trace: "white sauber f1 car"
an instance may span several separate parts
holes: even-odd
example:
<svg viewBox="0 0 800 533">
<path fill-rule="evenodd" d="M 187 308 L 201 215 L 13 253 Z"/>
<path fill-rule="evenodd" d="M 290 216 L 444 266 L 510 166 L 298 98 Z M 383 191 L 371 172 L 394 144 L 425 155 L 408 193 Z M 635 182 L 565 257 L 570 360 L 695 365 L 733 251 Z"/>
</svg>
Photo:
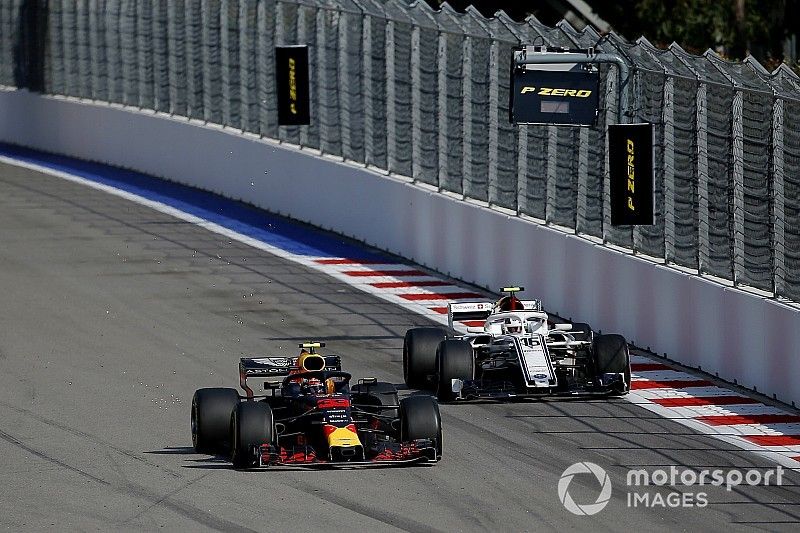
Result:
<svg viewBox="0 0 800 533">
<path fill-rule="evenodd" d="M 409 329 L 404 338 L 403 365 L 405 382 L 411 388 L 434 390 L 440 401 L 487 399 L 506 399 L 552 395 L 585 395 L 589 394 L 624 395 L 630 390 L 630 358 L 626 340 L 620 335 L 595 335 L 587 324 L 551 323 L 539 300 L 520 301 L 514 294 L 524 289 L 520 287 L 506 287 L 501 290 L 507 294 L 495 302 L 470 302 L 450 304 L 448 308 L 449 325 L 452 331 L 455 322 L 469 320 L 485 320 L 483 327 L 469 327 L 465 335 L 448 336 L 444 328 L 428 327 Z"/>
</svg>

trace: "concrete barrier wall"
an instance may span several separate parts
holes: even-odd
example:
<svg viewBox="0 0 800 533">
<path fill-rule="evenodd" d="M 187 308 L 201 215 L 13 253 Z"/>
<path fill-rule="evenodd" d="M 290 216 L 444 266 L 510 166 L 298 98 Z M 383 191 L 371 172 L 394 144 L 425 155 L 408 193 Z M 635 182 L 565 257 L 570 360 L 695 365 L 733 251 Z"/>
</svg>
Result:
<svg viewBox="0 0 800 533">
<path fill-rule="evenodd" d="M 288 146 L 217 127 L 148 112 L 13 91 L 0 92 L 0 141 L 131 169 L 211 191 L 344 234 L 452 276 L 493 290 L 509 282 L 524 284 L 529 295 L 544 299 L 546 309 L 607 332 L 620 332 L 634 343 L 668 357 L 786 401 L 800 404 L 800 315 L 795 308 L 656 264 L 523 219 L 431 191 L 405 181 Z"/>
</svg>

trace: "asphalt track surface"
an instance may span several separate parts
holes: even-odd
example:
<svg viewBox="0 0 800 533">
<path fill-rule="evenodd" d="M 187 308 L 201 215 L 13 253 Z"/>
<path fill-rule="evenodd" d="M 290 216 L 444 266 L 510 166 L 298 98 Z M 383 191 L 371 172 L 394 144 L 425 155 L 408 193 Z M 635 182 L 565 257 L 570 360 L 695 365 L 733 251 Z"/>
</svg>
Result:
<svg viewBox="0 0 800 533">
<path fill-rule="evenodd" d="M 80 530 L 363 531 L 518 531 L 537 530 L 648 531 L 752 529 L 797 531 L 800 524 L 800 474 L 785 470 L 782 487 L 704 487 L 710 504 L 703 508 L 628 508 L 625 478 L 628 468 L 774 468 L 770 462 L 620 400 L 545 401 L 442 406 L 445 436 L 443 461 L 433 467 L 324 471 L 282 469 L 254 472 L 237 472 L 220 460 L 192 453 L 188 413 L 194 389 L 204 386 L 235 386 L 237 358 L 244 355 L 294 355 L 297 342 L 311 338 L 328 341 L 329 351 L 342 354 L 345 367 L 354 374 L 402 383 L 401 340 L 407 327 L 426 324 L 426 319 L 309 269 L 120 198 L 33 171 L 0 164 L 0 525 L 7 530 Z M 560 503 L 556 488 L 563 470 L 579 461 L 591 461 L 608 470 L 614 488 L 609 506 L 593 517 L 572 516 Z M 575 476 L 569 491 L 577 503 L 592 503 L 600 488 L 593 476 Z M 671 490 L 649 487 L 649 493 L 667 495 Z"/>
</svg>

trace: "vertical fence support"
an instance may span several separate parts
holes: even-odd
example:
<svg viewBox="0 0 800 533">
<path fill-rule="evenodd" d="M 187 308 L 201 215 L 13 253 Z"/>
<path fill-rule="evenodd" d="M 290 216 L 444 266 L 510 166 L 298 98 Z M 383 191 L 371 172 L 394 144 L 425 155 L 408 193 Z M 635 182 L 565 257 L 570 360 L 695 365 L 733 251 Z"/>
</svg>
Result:
<svg viewBox="0 0 800 533">
<path fill-rule="evenodd" d="M 603 206 L 602 229 L 603 242 L 606 243 L 612 240 L 613 230 L 611 223 L 611 207 L 610 194 L 611 188 L 609 154 L 609 144 L 608 125 L 617 123 L 618 117 L 622 114 L 617 112 L 621 104 L 617 96 L 617 84 L 621 82 L 621 74 L 618 69 L 610 69 L 607 71 L 605 88 L 606 92 L 605 99 L 606 105 L 605 118 L 606 130 L 604 133 L 604 149 L 603 194 Z"/>
<path fill-rule="evenodd" d="M 257 6 L 257 45 L 256 49 L 257 59 L 257 82 L 256 89 L 258 101 L 258 109 L 259 133 L 263 136 L 271 135 L 273 130 L 270 122 L 277 119 L 272 114 L 273 106 L 269 100 L 273 96 L 268 89 L 269 85 L 268 79 L 275 74 L 269 71 L 273 65 L 269 60 L 275 51 L 267 49 L 275 44 L 269 37 L 275 30 L 268 24 L 270 15 L 266 1 L 260 1 Z"/>
<path fill-rule="evenodd" d="M 364 116 L 364 163 L 368 166 L 374 164 L 374 148 L 373 144 L 375 115 L 374 114 L 374 98 L 372 50 L 372 43 L 373 39 L 372 30 L 372 20 L 371 16 L 363 15 L 362 20 L 362 34 L 363 66 Z"/>
<path fill-rule="evenodd" d="M 297 37 L 297 44 L 304 45 L 308 45 L 307 24 L 307 17 L 312 8 L 307 8 L 303 6 L 298 6 L 297 23 L 297 29 L 296 33 Z M 299 142 L 301 147 L 308 146 L 309 140 L 308 127 L 299 127 Z M 309 59 L 309 70 L 311 69 L 313 64 L 311 55 L 316 52 L 313 48 L 308 49 Z M 315 103 L 311 102 L 311 109 Z"/>
<path fill-rule="evenodd" d="M 709 194 L 708 190 L 709 176 L 707 149 L 707 84 L 701 82 L 698 86 L 696 99 L 697 115 L 696 119 L 697 139 L 697 168 L 698 184 L 697 188 L 698 198 L 698 267 L 700 272 L 707 272 L 710 259 L 709 224 Z"/>
<path fill-rule="evenodd" d="M 386 26 L 386 104 L 387 148 L 387 170 L 390 172 L 397 167 L 396 128 L 396 95 L 394 79 L 395 65 L 395 22 L 389 19 Z"/>
<path fill-rule="evenodd" d="M 772 222 L 774 230 L 774 263 L 773 280 L 774 294 L 779 297 L 786 294 L 785 245 L 785 235 L 784 158 L 784 131 L 783 127 L 784 117 L 784 101 L 780 98 L 776 97 L 773 104 L 772 123 L 772 141 L 773 201 Z"/>
<path fill-rule="evenodd" d="M 462 194 L 466 197 L 467 193 L 470 189 L 469 180 L 469 175 L 471 174 L 472 146 L 470 141 L 472 134 L 472 37 L 466 35 L 463 41 L 463 50 L 462 57 L 464 58 L 462 83 L 463 91 L 462 139 L 464 139 L 462 146 L 463 153 L 462 162 Z"/>
<path fill-rule="evenodd" d="M 239 72 L 240 82 L 240 115 L 241 129 L 244 131 L 250 131 L 250 101 L 258 96 L 250 92 L 250 77 L 252 74 L 252 58 L 255 54 L 252 38 L 253 35 L 252 28 L 254 21 L 249 10 L 251 0 L 239 0 L 239 57 L 240 68 Z"/>
<path fill-rule="evenodd" d="M 664 124 L 664 163 L 663 167 L 664 175 L 664 249 L 666 262 L 675 262 L 675 244 L 676 240 L 675 217 L 675 151 L 674 128 L 674 78 L 668 75 L 665 79 L 663 116 Z"/>
<path fill-rule="evenodd" d="M 230 76 L 230 51 L 229 18 L 228 14 L 229 10 L 228 0 L 221 0 L 220 5 L 220 39 L 221 55 L 220 64 L 222 79 L 221 87 L 222 95 L 222 120 L 225 125 L 231 125 L 231 111 L 230 106 L 231 94 L 230 85 L 231 81 Z"/>
<path fill-rule="evenodd" d="M 524 214 L 527 206 L 528 184 L 527 174 L 528 174 L 528 128 L 520 128 L 518 132 L 517 165 L 517 215 Z"/>
<path fill-rule="evenodd" d="M 338 84 L 338 106 L 341 144 L 341 154 L 343 159 L 353 159 L 351 136 L 350 137 L 351 125 L 350 116 L 352 104 L 350 98 L 353 81 L 349 79 L 349 69 L 348 46 L 349 39 L 354 38 L 350 35 L 351 29 L 347 23 L 352 14 L 341 12 L 338 16 L 338 66 L 337 70 Z"/>
<path fill-rule="evenodd" d="M 498 71 L 500 47 L 500 43 L 496 38 L 491 37 L 490 53 L 489 82 L 488 139 L 488 201 L 490 205 L 499 205 L 500 197 L 498 178 L 498 167 L 499 103 L 499 86 Z"/>
<path fill-rule="evenodd" d="M 201 46 L 202 46 L 203 82 L 203 119 L 209 122 L 212 118 L 212 106 L 213 106 L 212 93 L 210 63 L 210 49 L 211 45 L 210 40 L 210 21 L 211 17 L 210 10 L 210 0 L 202 0 L 201 7 L 202 35 Z"/>
<path fill-rule="evenodd" d="M 421 63 L 420 59 L 421 49 L 420 37 L 421 31 L 418 25 L 412 26 L 411 43 L 411 62 L 410 66 L 411 82 L 411 151 L 412 157 L 411 166 L 413 179 L 418 180 L 423 173 L 422 167 L 421 130 L 421 123 L 422 121 L 421 110 L 422 89 L 421 84 Z"/>
<path fill-rule="evenodd" d="M 440 31 L 437 35 L 437 43 L 439 63 L 439 67 L 437 73 L 437 84 L 439 89 L 437 96 L 437 108 L 439 109 L 437 138 L 438 150 L 438 163 L 437 182 L 439 190 L 443 190 L 443 184 L 449 183 L 448 154 L 448 140 L 447 135 L 449 131 L 449 116 L 447 112 L 448 80 L 447 74 L 448 62 L 448 57 L 447 34 Z"/>
<path fill-rule="evenodd" d="M 318 9 L 315 14 L 316 24 L 316 73 L 317 87 L 316 91 L 317 97 L 317 119 L 319 123 L 319 149 L 321 153 L 325 153 L 329 145 L 329 101 L 330 97 L 326 89 L 327 85 L 326 80 L 326 69 L 327 59 L 326 55 L 327 41 L 326 15 L 324 9 Z"/>
<path fill-rule="evenodd" d="M 549 224 L 554 221 L 553 210 L 556 205 L 556 199 L 557 195 L 556 184 L 558 177 L 557 169 L 558 163 L 558 126 L 547 126 L 547 151 L 546 174 L 546 193 L 545 216 L 545 222 Z"/>
<path fill-rule="evenodd" d="M 741 284 L 746 277 L 744 259 L 744 173 L 743 165 L 744 161 L 743 146 L 743 90 L 736 89 L 733 104 L 732 145 L 732 176 L 733 210 L 732 246 L 733 258 L 733 280 L 735 285 Z"/>
<path fill-rule="evenodd" d="M 101 69 L 105 69 L 105 64 L 101 64 L 102 59 L 105 59 L 104 54 L 101 57 L 101 35 L 100 31 L 103 26 L 100 22 L 101 13 L 99 5 L 99 0 L 89 0 L 89 25 L 90 51 L 89 58 L 90 70 L 89 89 L 91 99 L 100 99 L 102 92 L 102 80 L 100 75 Z"/>
<path fill-rule="evenodd" d="M 588 180 L 589 174 L 588 170 L 589 166 L 589 157 L 588 153 L 589 137 L 589 132 L 588 128 L 580 128 L 578 134 L 579 141 L 578 148 L 578 163 L 576 208 L 575 233 L 583 233 L 587 226 Z"/>
</svg>

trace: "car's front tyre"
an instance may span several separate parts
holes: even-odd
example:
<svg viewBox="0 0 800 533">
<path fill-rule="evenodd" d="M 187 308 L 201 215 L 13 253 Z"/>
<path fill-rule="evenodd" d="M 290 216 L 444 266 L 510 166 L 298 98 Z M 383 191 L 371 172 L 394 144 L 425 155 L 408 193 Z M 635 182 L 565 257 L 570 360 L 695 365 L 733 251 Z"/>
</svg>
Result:
<svg viewBox="0 0 800 533">
<path fill-rule="evenodd" d="M 274 425 L 272 409 L 266 403 L 260 402 L 247 401 L 239 404 L 230 418 L 230 427 L 232 446 L 231 460 L 235 468 L 240 469 L 254 468 L 259 465 L 258 456 L 255 447 L 273 443 Z"/>
<path fill-rule="evenodd" d="M 400 436 L 402 442 L 407 442 L 419 439 L 430 439 L 436 442 L 436 458 L 440 460 L 442 453 L 442 435 L 441 418 L 438 404 L 433 396 L 421 395 L 406 397 L 400 401 L 400 423 L 401 427 Z"/>
<path fill-rule="evenodd" d="M 452 379 L 458 379 L 464 381 L 474 379 L 474 355 L 472 345 L 467 340 L 445 340 L 440 343 L 436 352 L 437 370 L 437 398 L 442 402 L 454 401 L 457 395 L 452 389 Z"/>
<path fill-rule="evenodd" d="M 229 426 L 232 413 L 240 401 L 238 393 L 234 388 L 203 388 L 197 390 L 193 397 L 191 409 L 191 429 L 193 446 L 198 453 L 215 454 L 225 454 L 229 452 L 230 446 Z"/>
<path fill-rule="evenodd" d="M 630 356 L 627 342 L 623 336 L 614 334 L 607 335 L 599 335 L 594 338 L 593 349 L 595 367 L 598 379 L 604 375 L 610 373 L 623 375 L 623 382 L 616 384 L 613 393 L 620 396 L 628 393 L 630 389 L 631 377 Z"/>
</svg>

